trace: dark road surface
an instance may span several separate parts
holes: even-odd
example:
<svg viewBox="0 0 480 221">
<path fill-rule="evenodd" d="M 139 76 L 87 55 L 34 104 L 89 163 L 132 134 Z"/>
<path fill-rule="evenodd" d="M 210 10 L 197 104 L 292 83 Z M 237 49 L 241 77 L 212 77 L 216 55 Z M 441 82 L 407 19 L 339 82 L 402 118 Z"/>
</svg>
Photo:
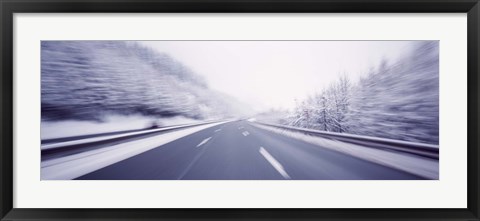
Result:
<svg viewBox="0 0 480 221">
<path fill-rule="evenodd" d="M 194 180 L 282 180 L 286 179 L 301 180 L 393 180 L 397 179 L 404 180 L 423 179 L 414 175 L 363 160 L 305 142 L 252 126 L 248 121 L 234 121 L 205 129 L 119 162 L 77 178 L 85 180 L 175 180 L 179 179 Z"/>
</svg>

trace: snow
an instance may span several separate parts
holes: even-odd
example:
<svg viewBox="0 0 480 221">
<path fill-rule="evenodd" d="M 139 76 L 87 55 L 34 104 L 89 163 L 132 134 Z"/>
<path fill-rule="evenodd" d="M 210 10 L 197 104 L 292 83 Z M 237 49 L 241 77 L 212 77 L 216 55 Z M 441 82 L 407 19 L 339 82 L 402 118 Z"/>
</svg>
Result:
<svg viewBox="0 0 480 221">
<path fill-rule="evenodd" d="M 110 114 L 125 115 L 142 115 L 162 118 L 180 116 L 193 119 L 206 120 L 213 118 L 227 118 L 248 111 L 248 107 L 229 95 L 214 90 L 209 87 L 205 79 L 183 64 L 165 53 L 157 52 L 142 46 L 135 42 L 123 41 L 42 41 L 41 48 L 41 98 L 42 120 L 50 121 L 63 120 L 83 120 L 104 121 L 103 117 Z"/>
<path fill-rule="evenodd" d="M 115 163 L 126 159 L 155 148 L 170 142 L 207 128 L 226 123 L 225 121 L 185 129 L 143 139 L 132 141 L 94 150 L 45 161 L 41 162 L 41 180 L 63 180 L 74 179 L 81 176 Z"/>
<path fill-rule="evenodd" d="M 41 149 L 44 150 L 58 148 L 72 145 L 85 144 L 94 142 L 107 140 L 124 137 L 149 133 L 162 131 L 172 129 L 185 127 L 187 125 L 180 125 L 178 126 L 162 127 L 162 128 L 143 130 L 141 131 L 122 133 L 123 134 L 109 135 L 80 139 L 73 140 L 69 141 L 59 142 L 41 145 Z M 204 123 L 199 123 L 202 124 Z"/>
<path fill-rule="evenodd" d="M 438 180 L 439 178 L 439 161 L 434 159 L 419 157 L 409 154 L 381 150 L 362 146 L 338 141 L 327 139 L 321 137 L 311 136 L 298 132 L 289 131 L 273 127 L 252 123 L 253 126 L 297 139 L 317 145 L 321 148 L 326 148 L 353 156 L 362 159 L 382 165 L 417 175 L 424 178 Z"/>
<path fill-rule="evenodd" d="M 367 71 L 358 82 L 352 82 L 346 75 L 342 75 L 326 89 L 309 96 L 306 100 L 298 101 L 293 111 L 284 119 L 289 121 L 284 124 L 278 119 L 278 123 L 304 128 L 385 138 L 415 142 L 438 144 L 439 136 L 439 45 L 438 41 L 420 41 L 412 43 L 412 51 L 396 60 L 388 61 L 384 60 L 377 67 Z"/>
<path fill-rule="evenodd" d="M 125 116 L 115 115 L 109 115 L 103 122 L 93 121 L 66 120 L 64 121 L 41 121 L 41 139 L 44 140 L 49 139 L 69 137 L 92 134 L 104 133 L 122 131 L 148 128 L 154 122 L 162 126 L 169 126 L 195 123 L 200 121 L 179 116 L 175 117 L 155 119 L 156 118 L 136 115 Z"/>
</svg>

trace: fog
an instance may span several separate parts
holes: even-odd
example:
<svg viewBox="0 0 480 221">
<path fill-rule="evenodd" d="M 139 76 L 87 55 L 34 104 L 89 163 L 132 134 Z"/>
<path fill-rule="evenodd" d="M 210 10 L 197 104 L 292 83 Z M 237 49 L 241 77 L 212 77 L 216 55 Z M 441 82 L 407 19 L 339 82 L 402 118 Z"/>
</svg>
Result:
<svg viewBox="0 0 480 221">
<path fill-rule="evenodd" d="M 295 101 L 301 100 L 312 94 L 322 91 L 341 74 L 346 74 L 354 81 L 368 72 L 370 68 L 376 66 L 383 60 L 393 61 L 402 56 L 411 49 L 412 41 L 145 41 L 140 43 L 147 46 L 159 52 L 168 54 L 181 62 L 206 79 L 209 87 L 227 94 L 231 95 L 248 104 L 256 110 L 261 111 L 273 108 L 285 108 L 292 109 L 295 105 Z"/>
<path fill-rule="evenodd" d="M 159 127 L 182 123 L 237 118 L 254 118 L 298 127 L 335 132 L 356 134 L 438 144 L 438 88 L 439 54 L 438 41 L 147 41 L 42 41 L 42 122 L 59 122 L 54 124 L 42 124 L 42 135 L 57 134 L 61 131 L 90 131 L 71 126 L 74 130 L 64 130 L 67 126 L 59 121 L 91 121 L 86 127 L 99 128 L 98 123 L 113 123 L 105 128 L 117 127 L 122 130 L 139 128 L 142 123 L 146 127 Z M 124 122 L 123 126 L 116 126 L 119 121 Z"/>
<path fill-rule="evenodd" d="M 46 180 L 83 179 L 90 180 L 171 180 L 176 179 L 199 180 L 279 180 L 284 179 L 313 180 L 334 179 L 343 180 L 438 179 L 439 111 L 439 41 L 143 41 L 41 41 L 41 179 Z"/>
</svg>

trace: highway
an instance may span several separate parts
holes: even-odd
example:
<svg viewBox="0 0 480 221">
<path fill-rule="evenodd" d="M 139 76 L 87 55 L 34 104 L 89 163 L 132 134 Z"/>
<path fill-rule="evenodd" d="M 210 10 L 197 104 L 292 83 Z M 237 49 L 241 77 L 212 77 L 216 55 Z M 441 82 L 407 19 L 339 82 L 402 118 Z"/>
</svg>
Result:
<svg viewBox="0 0 480 221">
<path fill-rule="evenodd" d="M 154 147 L 135 155 L 101 167 L 73 178 L 80 180 L 219 180 L 407 180 L 426 179 L 420 176 L 397 169 L 362 159 L 337 151 L 257 127 L 251 122 L 244 120 L 228 122 L 205 128 L 174 140 Z M 49 167 L 48 162 L 43 162 L 42 170 Z M 164 136 L 163 133 L 156 136 Z"/>
</svg>

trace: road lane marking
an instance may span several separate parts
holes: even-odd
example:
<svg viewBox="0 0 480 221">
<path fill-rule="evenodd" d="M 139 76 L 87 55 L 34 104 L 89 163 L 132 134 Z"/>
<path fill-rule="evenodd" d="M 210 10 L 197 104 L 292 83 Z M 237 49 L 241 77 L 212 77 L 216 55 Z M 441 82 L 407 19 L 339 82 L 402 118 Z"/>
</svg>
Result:
<svg viewBox="0 0 480 221">
<path fill-rule="evenodd" d="M 102 168 L 140 154 L 152 149 L 159 148 L 170 142 L 187 137 L 196 132 L 219 125 L 226 123 L 224 122 L 202 125 L 180 130 L 132 141 L 130 141 L 76 154 L 47 160 L 41 162 L 41 180 L 61 180 L 74 179 Z"/>
<path fill-rule="evenodd" d="M 286 172 L 281 164 L 262 147 L 260 147 L 259 151 L 263 156 L 285 179 L 291 179 L 287 172 Z"/>
<path fill-rule="evenodd" d="M 210 137 L 203 140 L 203 141 L 199 143 L 196 147 L 199 147 L 204 144 L 208 142 L 212 137 Z"/>
<path fill-rule="evenodd" d="M 218 132 L 222 130 L 220 129 L 218 129 L 213 132 Z"/>
<path fill-rule="evenodd" d="M 241 133 L 245 136 L 248 136 L 249 134 L 249 132 L 247 131 L 245 131 Z"/>
<path fill-rule="evenodd" d="M 237 128 L 240 130 L 244 128 L 243 126 L 242 126 Z"/>
</svg>

